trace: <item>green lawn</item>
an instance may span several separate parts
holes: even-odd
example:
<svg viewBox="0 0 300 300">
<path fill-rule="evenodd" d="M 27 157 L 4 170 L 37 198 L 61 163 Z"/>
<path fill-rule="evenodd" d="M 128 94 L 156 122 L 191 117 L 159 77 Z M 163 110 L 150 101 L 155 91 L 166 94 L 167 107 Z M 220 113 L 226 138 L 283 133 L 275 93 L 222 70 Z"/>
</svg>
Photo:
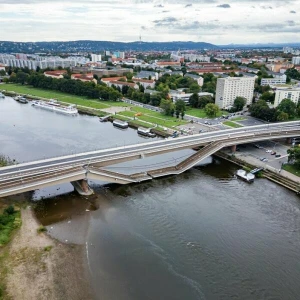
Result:
<svg viewBox="0 0 300 300">
<path fill-rule="evenodd" d="M 235 123 L 231 121 L 226 121 L 224 122 L 223 123 L 223 124 L 234 128 L 238 128 L 243 127 L 242 125 Z"/>
<path fill-rule="evenodd" d="M 235 118 L 231 118 L 232 121 L 242 121 L 246 119 L 243 117 L 237 117 Z"/>
<path fill-rule="evenodd" d="M 97 109 L 104 109 L 113 106 L 130 106 L 130 104 L 122 102 L 106 101 L 102 101 L 95 99 L 96 100 L 91 100 L 85 97 L 72 95 L 65 93 L 53 91 L 49 91 L 44 89 L 34 88 L 30 86 L 25 85 L 13 84 L 2 84 L 1 89 L 9 91 L 13 91 L 17 93 L 26 94 L 33 96 L 40 97 L 48 99 L 56 99 L 63 102 L 74 104 L 82 106 L 86 106 Z"/>
<path fill-rule="evenodd" d="M 187 115 L 189 115 L 200 118 L 209 118 L 206 114 L 204 110 L 205 109 L 193 108 L 188 108 L 186 112 Z M 228 112 L 224 111 L 219 111 L 216 117 L 221 117 L 223 115 L 228 115 Z"/>
<path fill-rule="evenodd" d="M 163 115 L 162 113 L 148 110 L 144 108 L 138 107 L 133 107 L 132 106 L 131 111 L 125 111 L 118 113 L 121 115 L 129 117 L 134 117 L 138 119 L 139 120 L 141 120 L 155 124 L 165 127 L 172 127 L 182 125 L 187 123 L 188 122 L 179 118 Z M 135 116 L 136 112 L 137 114 L 139 112 L 143 114 L 140 116 Z"/>
<path fill-rule="evenodd" d="M 291 173 L 297 176 L 299 176 L 300 174 L 300 169 L 298 169 L 298 168 L 291 164 L 284 164 L 282 167 L 282 169 Z"/>
</svg>

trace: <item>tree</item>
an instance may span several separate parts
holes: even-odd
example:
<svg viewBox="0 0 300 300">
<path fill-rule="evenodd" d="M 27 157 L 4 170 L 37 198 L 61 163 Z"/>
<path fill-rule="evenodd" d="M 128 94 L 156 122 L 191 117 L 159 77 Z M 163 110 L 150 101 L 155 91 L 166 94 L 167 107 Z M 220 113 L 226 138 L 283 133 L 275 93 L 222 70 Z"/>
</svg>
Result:
<svg viewBox="0 0 300 300">
<path fill-rule="evenodd" d="M 199 97 L 197 93 L 193 93 L 190 97 L 189 100 L 189 104 L 193 107 L 197 108 L 198 106 Z"/>
<path fill-rule="evenodd" d="M 160 104 L 160 108 L 162 108 L 164 112 L 165 115 L 173 116 L 175 110 L 175 106 L 173 102 L 171 100 L 167 99 L 162 99 Z"/>
<path fill-rule="evenodd" d="M 175 113 L 177 118 L 178 118 L 180 114 L 183 120 L 184 114 L 185 116 L 186 107 L 185 102 L 182 100 L 177 100 L 175 104 Z"/>
<path fill-rule="evenodd" d="M 275 98 L 275 93 L 274 93 L 267 91 L 265 92 L 263 92 L 263 93 L 260 98 L 260 99 L 271 102 L 272 103 L 274 102 Z"/>
<path fill-rule="evenodd" d="M 247 101 L 246 100 L 244 97 L 236 97 L 233 104 L 233 107 L 235 111 L 241 111 L 244 107 L 245 106 Z"/>
<path fill-rule="evenodd" d="M 277 115 L 277 120 L 280 121 L 285 121 L 289 119 L 289 115 L 286 113 L 281 111 L 281 112 L 279 111 Z"/>
<path fill-rule="evenodd" d="M 250 106 L 250 110 L 251 116 L 271 122 L 277 120 L 277 114 L 276 109 L 272 108 L 269 107 L 265 100 L 260 100 Z"/>
<path fill-rule="evenodd" d="M 24 72 L 20 71 L 16 74 L 16 81 L 17 83 L 21 83 L 23 86 L 26 81 L 28 77 L 28 74 Z"/>
<path fill-rule="evenodd" d="M 214 99 L 209 95 L 205 96 L 203 96 L 199 97 L 198 103 L 198 107 L 201 108 L 205 108 L 205 106 L 209 103 L 213 103 L 214 101 Z"/>
<path fill-rule="evenodd" d="M 300 168 L 300 147 L 295 147 L 291 148 L 287 150 L 288 156 L 288 161 L 289 163 L 293 163 L 296 167 Z"/>
<path fill-rule="evenodd" d="M 294 118 L 296 114 L 296 104 L 294 102 L 289 99 L 283 99 L 280 103 L 277 108 L 278 111 L 283 112 L 287 114 L 289 118 Z"/>
<path fill-rule="evenodd" d="M 219 111 L 219 107 L 216 105 L 212 103 L 208 103 L 205 107 L 205 111 L 208 117 L 216 117 L 216 116 Z"/>
</svg>

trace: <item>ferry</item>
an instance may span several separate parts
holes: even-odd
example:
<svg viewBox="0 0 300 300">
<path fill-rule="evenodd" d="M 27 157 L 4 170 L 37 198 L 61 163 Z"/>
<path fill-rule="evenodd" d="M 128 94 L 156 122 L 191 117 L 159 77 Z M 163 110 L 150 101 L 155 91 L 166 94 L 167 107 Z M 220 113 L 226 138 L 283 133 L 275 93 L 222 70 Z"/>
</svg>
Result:
<svg viewBox="0 0 300 300">
<path fill-rule="evenodd" d="M 250 183 L 254 182 L 255 176 L 255 175 L 250 172 L 248 173 L 244 170 L 243 169 L 239 169 L 236 174 L 237 176 L 238 177 Z"/>
<path fill-rule="evenodd" d="M 140 127 L 137 129 L 137 133 L 144 136 L 149 137 L 154 137 L 157 136 L 153 133 L 152 133 L 150 128 L 146 128 Z"/>
<path fill-rule="evenodd" d="M 113 126 L 118 127 L 124 129 L 128 128 L 129 125 L 128 122 L 119 120 L 114 120 L 113 122 Z"/>
<path fill-rule="evenodd" d="M 64 106 L 59 104 L 56 100 L 50 100 L 49 102 L 41 101 L 33 101 L 32 106 L 38 107 L 56 112 L 72 115 L 76 115 L 78 112 L 78 111 L 75 105 Z"/>
<path fill-rule="evenodd" d="M 0 94 L 0 98 L 3 98 L 4 100 L 5 96 L 1 91 Z"/>
</svg>

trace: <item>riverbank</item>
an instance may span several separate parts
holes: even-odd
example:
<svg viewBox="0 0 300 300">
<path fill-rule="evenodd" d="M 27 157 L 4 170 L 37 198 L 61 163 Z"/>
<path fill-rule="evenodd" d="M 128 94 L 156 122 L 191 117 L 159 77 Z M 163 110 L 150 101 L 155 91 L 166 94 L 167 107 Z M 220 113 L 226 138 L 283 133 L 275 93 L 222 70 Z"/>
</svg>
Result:
<svg viewBox="0 0 300 300">
<path fill-rule="evenodd" d="M 21 214 L 22 226 L 8 245 L 1 250 L 1 256 L 0 267 L 5 276 L 3 278 L 6 289 L 3 299 L 20 299 L 24 300 L 39 299 L 55 300 L 62 299 L 72 299 L 76 300 L 93 299 L 88 280 L 88 273 L 86 265 L 83 246 L 62 244 L 52 239 L 39 228 L 41 228 L 35 217 L 31 206 L 25 208 L 21 209 Z"/>
<path fill-rule="evenodd" d="M 66 102 L 66 98 L 60 99 L 62 97 L 58 98 L 58 103 L 64 105 L 75 104 L 77 107 L 79 113 L 86 114 L 92 116 L 104 117 L 108 114 L 111 114 L 110 120 L 119 119 L 126 121 L 129 121 L 131 127 L 134 128 L 142 127 L 153 128 L 153 132 L 162 137 L 167 137 L 171 135 L 174 131 L 174 121 L 176 126 L 184 122 L 175 118 L 170 121 L 170 117 L 164 116 L 157 112 L 153 112 L 149 111 L 149 117 L 146 113 L 141 117 L 135 117 L 134 115 L 143 111 L 143 113 L 147 110 L 139 107 L 130 107 L 130 105 L 124 102 L 114 102 L 108 101 L 104 104 L 102 102 L 95 100 L 85 100 L 87 106 L 83 106 L 82 104 L 78 104 L 77 98 L 71 98 Z M 48 101 L 54 96 L 51 93 L 47 98 L 35 95 L 35 93 L 31 94 L 26 94 L 18 92 L 12 91 L 2 91 L 6 96 L 15 97 L 16 95 L 20 95 L 30 100 L 39 99 L 37 100 Z M 165 125 L 160 127 L 157 123 L 162 123 Z M 127 116 L 128 113 L 132 114 L 132 117 Z M 84 103 L 82 99 L 80 103 Z M 156 123 L 154 123 L 152 123 L 154 119 Z"/>
</svg>

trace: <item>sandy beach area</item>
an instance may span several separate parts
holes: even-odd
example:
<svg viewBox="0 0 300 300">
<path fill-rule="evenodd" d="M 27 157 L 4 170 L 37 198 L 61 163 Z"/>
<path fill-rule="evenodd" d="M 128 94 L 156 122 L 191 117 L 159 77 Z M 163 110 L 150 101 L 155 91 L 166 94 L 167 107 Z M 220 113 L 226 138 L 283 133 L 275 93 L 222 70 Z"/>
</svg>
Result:
<svg viewBox="0 0 300 300">
<path fill-rule="evenodd" d="M 53 239 L 43 232 L 38 233 L 38 229 L 40 225 L 37 221 L 31 208 L 29 206 L 21 210 L 22 225 L 6 249 L 9 253 L 5 265 L 7 270 L 6 281 L 7 291 L 9 299 L 35 300 L 61 300 L 59 299 L 78 300 L 93 299 L 92 293 L 88 279 L 88 274 L 83 246 L 63 244 Z"/>
</svg>

